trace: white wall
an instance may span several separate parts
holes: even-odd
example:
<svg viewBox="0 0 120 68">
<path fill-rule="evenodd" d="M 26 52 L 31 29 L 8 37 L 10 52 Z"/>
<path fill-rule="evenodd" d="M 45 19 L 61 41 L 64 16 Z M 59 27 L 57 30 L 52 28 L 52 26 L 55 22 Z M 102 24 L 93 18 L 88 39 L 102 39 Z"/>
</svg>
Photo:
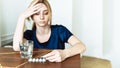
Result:
<svg viewBox="0 0 120 68">
<path fill-rule="evenodd" d="M 2 23 L 1 25 L 2 20 L 1 17 L 2 19 L 1 15 L 2 17 L 2 12 L 0 12 L 0 48 L 1 46 L 1 27 Z M 2 11 L 1 4 L 2 6 L 2 1 L 0 1 L 0 11 Z"/>
<path fill-rule="evenodd" d="M 102 27 L 103 23 L 103 14 L 102 16 L 103 9 L 102 4 L 102 0 L 76 0 L 75 2 L 74 0 L 73 11 L 73 30 L 76 35 L 86 44 L 87 50 L 85 54 L 92 56 L 101 57 L 102 57 L 102 44 L 103 46 L 102 41 L 103 43 L 102 38 L 103 34 L 102 36 L 103 30 L 102 32 L 103 26 Z"/>
<path fill-rule="evenodd" d="M 119 55 L 120 49 L 119 43 L 120 41 L 120 29 L 119 31 L 120 27 L 120 6 L 119 8 L 120 4 L 120 0 L 106 0 L 108 1 L 104 1 L 104 7 L 105 5 L 104 11 L 105 9 L 104 13 L 105 17 L 104 15 L 105 19 L 105 21 L 103 21 L 107 24 L 105 25 L 106 31 L 105 30 L 106 34 L 104 34 L 105 39 L 104 42 L 105 40 L 104 49 L 104 55 L 105 57 L 110 59 L 111 60 L 113 64 L 113 68 L 120 68 L 120 53 Z"/>
<path fill-rule="evenodd" d="M 120 38 L 120 6 L 120 0 L 77 0 L 73 2 L 73 30 L 76 35 L 86 44 L 87 50 L 85 53 L 85 55 L 87 55 L 97 57 L 105 58 L 111 61 L 112 65 L 112 68 L 120 68 L 120 53 L 119 55 L 120 49 L 120 44 L 119 46 Z"/>
<path fill-rule="evenodd" d="M 104 55 L 105 55 L 111 51 L 108 49 L 112 49 L 113 42 L 112 41 L 113 35 L 113 30 L 114 32 L 113 27 L 114 29 L 113 24 L 114 23 L 113 20 L 114 16 L 113 18 L 113 10 L 114 12 L 113 8 L 114 9 L 113 5 L 114 7 L 113 0 L 107 0 L 103 1 L 103 7 L 104 5 L 103 10 L 103 47 L 104 45 L 103 50 Z"/>
</svg>

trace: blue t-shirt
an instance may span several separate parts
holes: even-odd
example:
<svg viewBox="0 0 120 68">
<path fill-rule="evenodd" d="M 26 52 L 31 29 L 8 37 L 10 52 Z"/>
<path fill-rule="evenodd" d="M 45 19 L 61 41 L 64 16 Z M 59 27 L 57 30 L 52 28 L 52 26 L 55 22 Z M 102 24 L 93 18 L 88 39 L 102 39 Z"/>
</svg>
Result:
<svg viewBox="0 0 120 68">
<path fill-rule="evenodd" d="M 73 35 L 67 28 L 61 25 L 52 25 L 51 28 L 51 34 L 49 40 L 47 42 L 41 43 L 37 40 L 36 33 L 36 29 L 30 30 L 26 30 L 24 33 L 24 38 L 26 38 L 28 40 L 33 40 L 34 42 L 34 48 L 50 49 L 64 49 L 65 47 L 65 43 L 67 43 L 68 39 Z"/>
</svg>

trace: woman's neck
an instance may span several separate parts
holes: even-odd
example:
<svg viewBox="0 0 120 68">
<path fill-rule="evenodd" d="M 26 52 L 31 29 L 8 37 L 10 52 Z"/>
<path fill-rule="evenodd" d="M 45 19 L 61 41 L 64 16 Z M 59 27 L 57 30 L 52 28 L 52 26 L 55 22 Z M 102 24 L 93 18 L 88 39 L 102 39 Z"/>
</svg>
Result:
<svg viewBox="0 0 120 68">
<path fill-rule="evenodd" d="M 49 34 L 51 29 L 50 28 L 49 24 L 48 26 L 42 27 L 36 27 L 36 33 L 40 35 L 42 35 Z"/>
</svg>

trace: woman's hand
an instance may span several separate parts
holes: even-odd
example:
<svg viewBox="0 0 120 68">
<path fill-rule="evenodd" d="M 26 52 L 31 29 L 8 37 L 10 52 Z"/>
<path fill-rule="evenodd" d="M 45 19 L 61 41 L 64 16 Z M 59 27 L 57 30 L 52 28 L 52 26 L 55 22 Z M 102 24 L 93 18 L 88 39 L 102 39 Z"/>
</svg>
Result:
<svg viewBox="0 0 120 68">
<path fill-rule="evenodd" d="M 53 51 L 43 56 L 45 59 L 46 57 L 46 61 L 47 60 L 50 62 L 61 62 L 66 59 L 66 57 L 64 51 L 65 50 L 53 50 Z"/>
<path fill-rule="evenodd" d="M 21 15 L 22 17 L 26 19 L 26 18 L 30 17 L 36 13 L 37 13 L 41 10 L 39 10 L 40 6 L 40 4 L 36 4 L 36 5 L 31 6 L 24 11 Z"/>
<path fill-rule="evenodd" d="M 21 15 L 22 17 L 26 19 L 27 18 L 38 12 L 39 12 L 40 4 L 36 4 L 40 1 L 38 0 L 34 0 L 36 1 L 33 1 L 30 5 Z"/>
</svg>

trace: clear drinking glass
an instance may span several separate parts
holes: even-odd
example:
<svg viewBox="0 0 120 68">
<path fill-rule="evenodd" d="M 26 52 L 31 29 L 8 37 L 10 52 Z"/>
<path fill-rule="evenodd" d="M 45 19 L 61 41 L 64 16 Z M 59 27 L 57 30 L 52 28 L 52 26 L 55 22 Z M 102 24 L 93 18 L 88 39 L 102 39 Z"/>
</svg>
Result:
<svg viewBox="0 0 120 68">
<path fill-rule="evenodd" d="M 27 40 L 23 43 L 19 43 L 20 48 L 20 52 L 21 58 L 27 58 L 25 59 L 32 58 L 33 52 L 33 41 L 31 40 Z"/>
</svg>

